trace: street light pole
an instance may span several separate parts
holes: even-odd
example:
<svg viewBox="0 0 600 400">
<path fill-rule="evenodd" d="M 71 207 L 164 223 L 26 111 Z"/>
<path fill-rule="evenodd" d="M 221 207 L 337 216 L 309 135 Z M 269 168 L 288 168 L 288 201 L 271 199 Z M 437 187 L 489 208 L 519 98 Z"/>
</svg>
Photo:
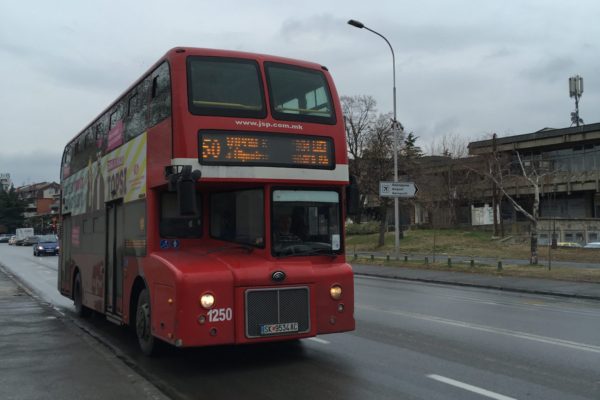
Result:
<svg viewBox="0 0 600 400">
<path fill-rule="evenodd" d="M 394 135 L 394 149 L 393 153 L 394 163 L 394 182 L 398 182 L 398 137 L 404 127 L 397 121 L 396 94 L 396 84 L 395 61 L 395 55 L 392 47 L 388 39 L 381 34 L 367 27 L 361 22 L 354 20 L 348 20 L 348 24 L 357 28 L 363 29 L 363 28 L 375 34 L 383 39 L 388 45 L 392 53 L 393 69 L 393 120 L 392 127 Z M 399 241 L 400 237 L 399 214 L 399 202 L 398 197 L 394 197 L 394 216 L 395 238 L 395 253 L 396 259 L 399 259 Z"/>
</svg>

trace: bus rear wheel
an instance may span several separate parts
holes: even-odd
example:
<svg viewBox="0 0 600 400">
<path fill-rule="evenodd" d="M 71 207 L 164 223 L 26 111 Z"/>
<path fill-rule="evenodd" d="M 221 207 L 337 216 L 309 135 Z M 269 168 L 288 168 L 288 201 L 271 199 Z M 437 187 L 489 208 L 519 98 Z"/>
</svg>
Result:
<svg viewBox="0 0 600 400">
<path fill-rule="evenodd" d="M 81 274 L 77 273 L 75 278 L 74 285 L 74 293 L 73 297 L 76 314 L 80 317 L 84 318 L 90 316 L 91 310 L 84 305 L 82 300 L 83 294 L 81 280 L 80 275 Z"/>
<path fill-rule="evenodd" d="M 140 293 L 138 299 L 136 313 L 135 328 L 140 348 L 144 354 L 150 356 L 155 354 L 157 346 L 156 340 L 152 334 L 151 329 L 151 313 L 149 293 L 147 289 L 143 289 Z"/>
</svg>

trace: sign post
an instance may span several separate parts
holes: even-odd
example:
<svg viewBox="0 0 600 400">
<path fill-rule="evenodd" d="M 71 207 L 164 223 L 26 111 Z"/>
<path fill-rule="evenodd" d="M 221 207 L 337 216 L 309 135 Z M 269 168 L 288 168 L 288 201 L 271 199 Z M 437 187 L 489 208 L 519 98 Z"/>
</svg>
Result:
<svg viewBox="0 0 600 400">
<path fill-rule="evenodd" d="M 398 199 L 401 198 L 411 198 L 415 196 L 418 191 L 418 189 L 414 182 L 381 181 L 380 180 L 379 191 L 380 197 L 390 197 L 394 198 L 395 212 L 395 234 L 396 244 L 395 249 L 397 260 L 399 257 L 399 231 L 400 227 Z"/>
</svg>

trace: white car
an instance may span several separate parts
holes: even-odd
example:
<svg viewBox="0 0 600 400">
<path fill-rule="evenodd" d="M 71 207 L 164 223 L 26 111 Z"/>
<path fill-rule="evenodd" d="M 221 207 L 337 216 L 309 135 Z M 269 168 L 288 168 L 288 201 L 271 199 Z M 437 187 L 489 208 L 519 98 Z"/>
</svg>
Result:
<svg viewBox="0 0 600 400">
<path fill-rule="evenodd" d="M 588 249 L 586 248 L 596 249 L 600 249 L 600 242 L 591 242 L 587 244 L 584 247 L 584 248 Z"/>
</svg>

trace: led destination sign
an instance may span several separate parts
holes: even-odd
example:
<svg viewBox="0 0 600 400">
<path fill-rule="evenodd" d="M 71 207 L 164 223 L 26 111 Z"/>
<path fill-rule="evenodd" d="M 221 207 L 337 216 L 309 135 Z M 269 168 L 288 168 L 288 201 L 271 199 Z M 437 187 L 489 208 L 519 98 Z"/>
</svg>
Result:
<svg viewBox="0 0 600 400">
<path fill-rule="evenodd" d="M 199 160 L 202 165 L 237 165 L 260 166 L 275 166 L 307 168 L 334 169 L 334 161 L 332 138 L 294 135 L 219 131 L 203 131 L 199 132 L 200 155 Z"/>
</svg>

